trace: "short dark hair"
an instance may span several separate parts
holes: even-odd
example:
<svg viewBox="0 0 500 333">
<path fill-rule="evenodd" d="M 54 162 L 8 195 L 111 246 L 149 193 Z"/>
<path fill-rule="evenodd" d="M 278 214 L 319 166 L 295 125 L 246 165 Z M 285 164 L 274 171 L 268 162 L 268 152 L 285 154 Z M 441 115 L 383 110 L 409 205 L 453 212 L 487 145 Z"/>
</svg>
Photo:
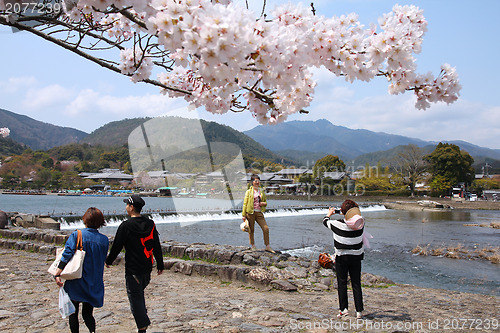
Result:
<svg viewBox="0 0 500 333">
<path fill-rule="evenodd" d="M 143 207 L 140 207 L 129 203 L 126 205 L 130 205 L 134 211 L 135 213 L 140 214 L 142 210 Z"/>
<path fill-rule="evenodd" d="M 252 174 L 250 179 L 252 182 L 256 179 L 259 179 L 260 181 L 260 177 L 256 174 Z"/>
<path fill-rule="evenodd" d="M 93 207 L 89 207 L 85 213 L 82 218 L 85 225 L 85 226 L 90 228 L 97 229 L 105 225 L 106 224 L 103 213 L 97 208 Z"/>
<path fill-rule="evenodd" d="M 357 203 L 352 200 L 348 199 L 344 201 L 341 206 L 341 212 L 344 216 L 351 208 L 355 207 L 359 207 Z"/>
</svg>

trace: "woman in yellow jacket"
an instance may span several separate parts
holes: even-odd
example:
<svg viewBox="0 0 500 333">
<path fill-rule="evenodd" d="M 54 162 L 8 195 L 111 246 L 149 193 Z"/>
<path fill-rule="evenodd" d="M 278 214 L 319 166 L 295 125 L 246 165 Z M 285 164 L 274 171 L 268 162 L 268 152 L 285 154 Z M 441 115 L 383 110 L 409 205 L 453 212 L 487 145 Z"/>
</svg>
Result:
<svg viewBox="0 0 500 333">
<path fill-rule="evenodd" d="M 251 179 L 252 185 L 246 192 L 243 204 L 242 214 L 244 222 L 248 220 L 249 231 L 248 229 L 250 246 L 255 250 L 254 231 L 255 222 L 257 222 L 263 231 L 264 243 L 266 247 L 265 250 L 272 253 L 276 252 L 270 247 L 269 236 L 269 228 L 263 214 L 267 205 L 265 193 L 261 192 L 260 187 L 260 179 L 258 175 L 252 173 Z"/>
</svg>

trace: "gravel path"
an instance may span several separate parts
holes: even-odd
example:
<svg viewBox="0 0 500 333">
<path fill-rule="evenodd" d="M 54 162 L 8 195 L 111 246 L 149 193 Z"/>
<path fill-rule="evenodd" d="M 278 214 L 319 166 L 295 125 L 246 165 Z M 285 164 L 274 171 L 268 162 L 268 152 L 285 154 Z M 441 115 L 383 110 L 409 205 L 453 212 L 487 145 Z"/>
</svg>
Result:
<svg viewBox="0 0 500 333">
<path fill-rule="evenodd" d="M 363 288 L 366 313 L 365 319 L 357 321 L 352 315 L 343 320 L 336 319 L 337 296 L 335 291 L 308 291 L 288 292 L 271 289 L 260 289 L 198 276 L 188 276 L 170 271 L 166 271 L 158 277 L 155 272 L 147 291 L 147 303 L 152 323 L 148 332 L 373 332 L 467 332 L 472 330 L 483 332 L 500 332 L 500 297 L 423 288 L 407 285 L 396 285 L 385 288 Z M 57 308 L 58 288 L 46 270 L 52 259 L 50 255 L 0 248 L 0 332 L 18 333 L 69 332 L 67 320 L 61 318 Z M 124 285 L 124 265 L 117 265 L 105 270 L 105 303 L 103 308 L 95 309 L 97 332 L 136 332 L 134 322 L 130 312 Z M 87 332 L 82 320 L 80 332 Z"/>
</svg>

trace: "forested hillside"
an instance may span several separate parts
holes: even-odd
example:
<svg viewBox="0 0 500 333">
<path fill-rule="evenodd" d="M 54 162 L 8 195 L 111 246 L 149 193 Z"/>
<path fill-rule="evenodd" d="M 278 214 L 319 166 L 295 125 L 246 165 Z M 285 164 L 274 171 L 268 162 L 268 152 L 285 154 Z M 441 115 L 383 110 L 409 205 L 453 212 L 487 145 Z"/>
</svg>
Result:
<svg viewBox="0 0 500 333">
<path fill-rule="evenodd" d="M 284 157 L 267 149 L 250 137 L 228 126 L 222 125 L 215 122 L 208 122 L 204 120 L 200 120 L 201 127 L 204 133 L 207 142 L 229 142 L 238 145 L 241 149 L 246 161 L 265 160 L 275 163 L 279 163 L 287 165 L 295 164 L 293 159 Z M 80 142 L 94 145 L 119 146 L 128 145 L 128 137 L 132 131 L 153 118 L 133 118 L 109 123 L 98 129 L 93 132 Z M 187 129 L 199 120 L 187 119 L 183 119 L 182 121 Z M 183 118 L 176 118 L 177 121 Z M 168 120 L 169 117 L 164 117 Z"/>
<path fill-rule="evenodd" d="M 41 122 L 26 116 L 17 114 L 0 108 L 0 127 L 6 127 L 10 129 L 10 138 L 19 143 L 24 144 L 35 150 L 46 150 L 54 147 L 77 142 L 89 134 L 73 128 L 63 127 Z"/>
<path fill-rule="evenodd" d="M 16 142 L 10 138 L 4 138 L 0 136 L 0 156 L 6 156 L 18 154 L 21 154 L 26 147 L 25 145 L 20 144 Z"/>
</svg>

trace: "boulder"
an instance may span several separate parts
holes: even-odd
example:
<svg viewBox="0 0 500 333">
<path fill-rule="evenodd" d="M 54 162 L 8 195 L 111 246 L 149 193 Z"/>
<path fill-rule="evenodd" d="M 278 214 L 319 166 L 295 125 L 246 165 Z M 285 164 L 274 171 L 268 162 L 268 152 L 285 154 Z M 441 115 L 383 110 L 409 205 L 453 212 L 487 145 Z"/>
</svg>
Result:
<svg viewBox="0 0 500 333">
<path fill-rule="evenodd" d="M 272 281 L 272 277 L 270 272 L 267 270 L 263 268 L 255 268 L 250 271 L 248 275 L 252 280 L 263 284 L 268 284 Z"/>
<path fill-rule="evenodd" d="M 288 291 L 297 291 L 297 286 L 286 280 L 272 280 L 271 283 L 272 287 L 279 290 Z"/>
</svg>

